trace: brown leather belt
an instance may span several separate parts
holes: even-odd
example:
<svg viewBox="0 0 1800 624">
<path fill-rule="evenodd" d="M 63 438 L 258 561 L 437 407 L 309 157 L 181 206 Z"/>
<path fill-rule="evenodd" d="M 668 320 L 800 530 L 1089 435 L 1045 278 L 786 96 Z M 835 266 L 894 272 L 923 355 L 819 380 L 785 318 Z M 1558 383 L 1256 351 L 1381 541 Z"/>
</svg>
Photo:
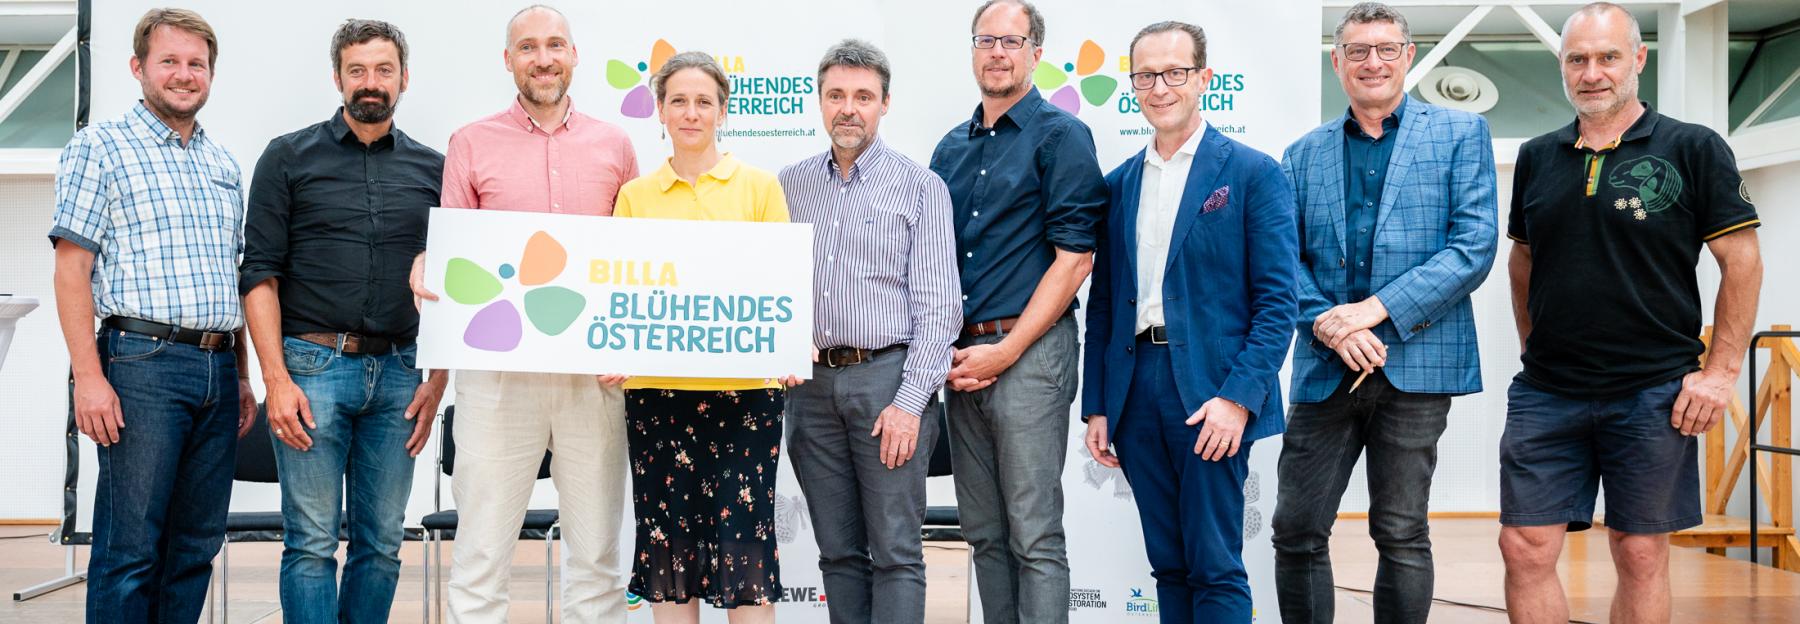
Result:
<svg viewBox="0 0 1800 624">
<path fill-rule="evenodd" d="M 828 348 L 820 351 L 818 363 L 831 368 L 839 368 L 867 362 L 880 355 L 906 348 L 904 342 L 873 350 L 844 346 Z"/>
<path fill-rule="evenodd" d="M 1019 316 L 1000 319 L 966 324 L 961 335 L 965 338 L 979 337 L 990 335 L 1002 335 L 1011 332 L 1019 321 Z"/>
<path fill-rule="evenodd" d="M 127 317 L 111 316 L 103 320 L 104 326 L 124 331 L 194 346 L 204 351 L 220 351 L 232 349 L 235 344 L 235 332 L 204 331 Z"/>
<path fill-rule="evenodd" d="M 390 352 L 395 342 L 386 338 L 347 333 L 311 332 L 290 335 L 291 337 L 307 342 L 337 349 L 342 339 L 342 352 L 353 354 L 378 354 Z"/>
</svg>

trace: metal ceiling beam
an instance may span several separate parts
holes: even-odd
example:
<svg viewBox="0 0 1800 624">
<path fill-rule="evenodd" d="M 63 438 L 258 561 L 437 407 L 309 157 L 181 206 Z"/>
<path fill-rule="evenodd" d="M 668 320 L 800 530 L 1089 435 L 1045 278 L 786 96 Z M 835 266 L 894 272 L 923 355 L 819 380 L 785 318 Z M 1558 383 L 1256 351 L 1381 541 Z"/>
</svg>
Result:
<svg viewBox="0 0 1800 624">
<path fill-rule="evenodd" d="M 1403 91 L 1410 91 L 1422 80 L 1424 76 L 1437 66 L 1450 51 L 1492 11 L 1495 5 L 1482 5 L 1477 7 L 1466 16 L 1423 58 L 1406 74 Z"/>
<path fill-rule="evenodd" d="M 44 57 L 40 58 L 15 86 L 0 97 L 0 123 L 4 122 L 47 78 L 60 64 L 70 56 L 76 45 L 77 33 L 76 28 L 71 28 Z"/>
</svg>

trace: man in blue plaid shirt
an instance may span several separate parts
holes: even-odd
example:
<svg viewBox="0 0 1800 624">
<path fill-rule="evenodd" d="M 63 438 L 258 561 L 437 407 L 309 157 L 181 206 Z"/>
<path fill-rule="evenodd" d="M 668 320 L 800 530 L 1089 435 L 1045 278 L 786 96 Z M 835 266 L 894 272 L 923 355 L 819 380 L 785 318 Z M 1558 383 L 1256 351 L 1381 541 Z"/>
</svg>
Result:
<svg viewBox="0 0 1800 624">
<path fill-rule="evenodd" d="M 1429 614 L 1434 578 L 1426 514 L 1439 441 L 1453 397 L 1482 389 L 1470 293 L 1484 281 L 1492 266 L 1498 237 L 1495 168 L 1488 126 L 1481 116 L 1407 98 L 1403 83 L 1415 54 L 1404 16 L 1387 5 L 1366 1 L 1347 10 L 1335 33 L 1331 60 L 1350 103 L 1348 113 L 1310 132 L 1288 148 L 1282 164 L 1296 191 L 1301 249 L 1300 310 L 1294 352 L 1290 419 L 1278 467 L 1278 502 L 1272 522 L 1277 589 L 1283 622 L 1331 622 L 1335 599 L 1328 545 L 1339 504 L 1357 460 L 1367 451 L 1370 533 L 1381 555 L 1374 590 L 1375 622 L 1423 623 Z"/>
<path fill-rule="evenodd" d="M 218 44 L 210 26 L 196 13 L 175 8 L 148 11 L 134 30 L 132 72 L 142 85 L 143 99 L 123 116 L 78 131 L 61 154 L 51 239 L 56 251 L 55 292 L 75 384 L 73 407 L 78 428 L 100 446 L 86 612 L 89 622 L 196 621 L 210 581 L 211 561 L 223 542 L 238 438 L 248 431 L 257 411 L 243 361 L 243 315 L 236 289 L 244 204 L 239 167 L 233 158 L 198 126 L 195 117 L 208 95 Z M 94 317 L 104 325 L 94 339 Z"/>
</svg>

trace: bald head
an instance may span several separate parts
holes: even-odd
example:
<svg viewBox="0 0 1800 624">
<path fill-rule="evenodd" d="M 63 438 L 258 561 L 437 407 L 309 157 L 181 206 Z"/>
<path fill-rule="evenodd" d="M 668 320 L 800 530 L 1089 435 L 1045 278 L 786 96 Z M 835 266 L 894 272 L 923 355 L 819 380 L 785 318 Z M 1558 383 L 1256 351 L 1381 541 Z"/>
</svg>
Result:
<svg viewBox="0 0 1800 624">
<path fill-rule="evenodd" d="M 516 43 L 520 36 L 518 29 L 522 22 L 530 22 L 537 23 L 547 20 L 553 29 L 557 30 L 563 39 L 572 41 L 572 35 L 570 26 L 566 16 L 557 9 L 547 5 L 535 4 L 526 7 L 517 12 L 507 23 L 506 44 L 509 48 Z"/>
<path fill-rule="evenodd" d="M 1581 33 L 1594 33 L 1595 31 L 1622 36 L 1625 49 L 1634 50 L 1642 46 L 1641 28 L 1635 17 L 1622 6 L 1609 2 L 1594 2 L 1579 9 L 1566 20 L 1561 31 L 1565 42 L 1574 28 Z"/>
</svg>

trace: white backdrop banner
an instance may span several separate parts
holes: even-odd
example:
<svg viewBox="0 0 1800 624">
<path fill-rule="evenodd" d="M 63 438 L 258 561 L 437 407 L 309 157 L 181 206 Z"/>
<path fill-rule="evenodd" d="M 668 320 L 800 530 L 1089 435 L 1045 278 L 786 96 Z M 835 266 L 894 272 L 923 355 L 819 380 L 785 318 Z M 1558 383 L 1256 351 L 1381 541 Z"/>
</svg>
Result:
<svg viewBox="0 0 1800 624">
<path fill-rule="evenodd" d="M 652 66 L 675 51 L 700 50 L 713 54 L 730 73 L 734 91 L 721 146 L 753 166 L 773 170 L 826 149 L 815 78 L 818 60 L 828 46 L 845 37 L 863 38 L 886 50 L 893 64 L 892 105 L 879 130 L 890 145 L 922 163 L 950 127 L 968 120 L 980 97 L 973 79 L 969 39 L 975 0 L 772 0 L 754 3 L 694 0 L 684 3 L 562 2 L 581 58 L 570 90 L 578 109 L 626 129 L 647 172 L 668 156 L 647 86 Z M 508 106 L 517 90 L 502 60 L 504 24 L 526 2 L 312 0 L 302 3 L 246 3 L 229 0 L 183 0 L 214 24 L 220 44 L 213 95 L 199 118 L 206 131 L 235 154 L 247 176 L 270 139 L 328 118 L 342 101 L 331 82 L 330 36 L 349 17 L 390 20 L 405 31 L 411 48 L 409 89 L 401 100 L 396 124 L 414 138 L 441 151 L 455 128 Z M 1149 142 L 1148 127 L 1126 82 L 1128 43 L 1143 25 L 1173 19 L 1199 24 L 1208 34 L 1207 61 L 1217 75 L 1201 105 L 1204 119 L 1226 134 L 1272 156 L 1319 121 L 1319 0 L 1264 0 L 1254 3 L 1148 0 L 1040 0 L 1047 33 L 1034 79 L 1045 98 L 1074 113 L 1092 129 L 1103 168 L 1115 167 Z M 1130 494 L 1118 472 L 1096 466 L 1081 447 L 1079 426 L 1072 427 L 1064 479 L 1072 581 L 1071 616 L 1076 623 L 1155 621 L 1155 595 Z M 140 88 L 127 71 L 132 26 L 145 9 L 165 3 L 140 0 L 93 0 L 93 120 L 119 116 L 139 99 Z M 783 622 L 826 622 L 813 539 L 790 467 L 784 465 L 778 490 L 783 582 L 791 591 L 779 610 Z M 1260 622 L 1276 620 L 1267 518 L 1273 511 L 1278 440 L 1265 440 L 1252 449 L 1245 553 Z M 239 487 L 233 509 L 263 511 L 278 509 L 278 497 L 268 488 Z M 420 469 L 409 520 L 431 510 L 430 470 Z M 543 486 L 532 506 L 555 505 L 554 492 Z M 947 504 L 948 486 L 933 485 L 934 504 Z M 81 497 L 84 510 L 93 493 L 89 479 Z M 93 475 L 91 454 L 85 453 L 84 475 Z M 723 613 L 707 609 L 707 620 L 723 622 Z M 516 240 L 496 253 L 519 254 Z M 640 602 L 630 616 L 649 621 Z"/>
<path fill-rule="evenodd" d="M 422 303 L 418 358 L 421 368 L 500 370 L 529 372 L 767 378 L 794 375 L 810 379 L 812 311 L 811 265 L 812 229 L 806 224 L 614 219 L 574 215 L 438 208 L 431 212 L 425 282 L 441 299 Z"/>
</svg>

